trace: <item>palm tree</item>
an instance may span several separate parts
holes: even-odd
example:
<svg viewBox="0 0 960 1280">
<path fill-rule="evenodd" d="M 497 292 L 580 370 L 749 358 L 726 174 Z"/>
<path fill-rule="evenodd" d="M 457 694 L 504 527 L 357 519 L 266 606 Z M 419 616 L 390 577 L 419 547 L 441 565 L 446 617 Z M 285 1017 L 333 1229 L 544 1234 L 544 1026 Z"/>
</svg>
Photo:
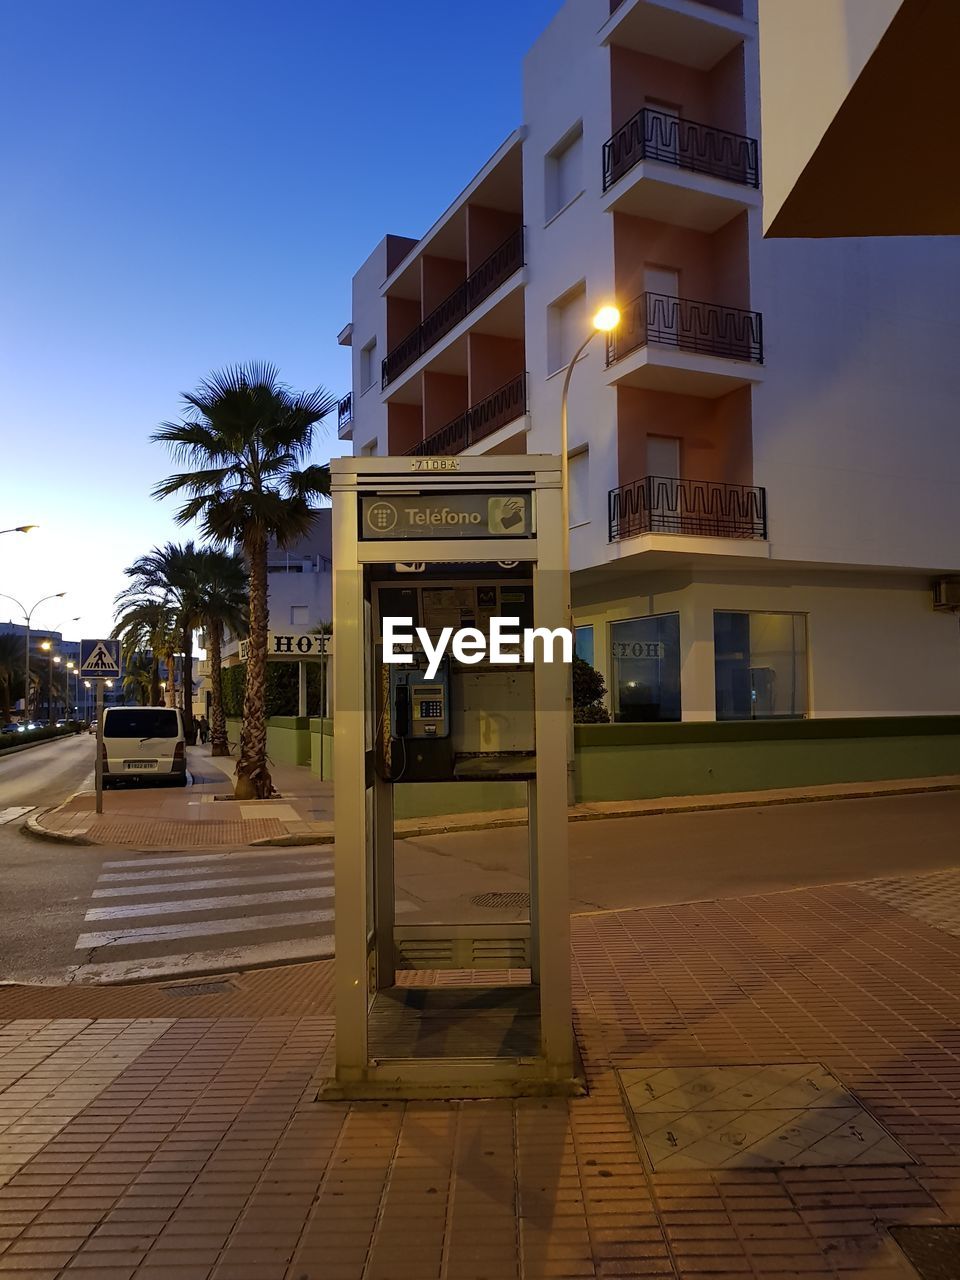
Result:
<svg viewBox="0 0 960 1280">
<path fill-rule="evenodd" d="M 141 706 L 156 705 L 152 700 L 152 663 L 150 655 L 142 651 L 136 651 L 125 661 L 123 683 L 124 694 Z"/>
<path fill-rule="evenodd" d="M 192 746 L 197 739 L 193 718 L 193 635 L 201 622 L 199 606 L 201 550 L 190 541 L 182 545 L 169 542 L 134 561 L 125 571 L 132 584 L 118 599 L 150 597 L 164 602 L 171 610 L 179 640 L 178 650 L 184 655 L 180 695 L 187 742 Z"/>
<path fill-rule="evenodd" d="M 4 725 L 11 720 L 11 704 L 20 694 L 22 689 L 24 653 L 22 639 L 16 635 L 4 633 L 0 635 L 0 708 Z"/>
<path fill-rule="evenodd" d="M 210 663 L 211 695 L 211 755 L 226 756 L 229 751 L 222 695 L 222 645 L 225 627 L 238 636 L 246 633 L 248 612 L 248 575 L 242 554 L 203 547 L 198 553 L 197 575 L 199 588 L 198 610 L 207 645 Z"/>
<path fill-rule="evenodd" d="M 203 534 L 222 549 L 234 544 L 242 549 L 250 573 L 249 614 L 250 637 L 236 787 L 236 798 L 268 798 L 274 791 L 267 763 L 265 701 L 267 629 L 267 550 L 270 537 L 283 549 L 308 533 L 313 519 L 311 500 L 329 494 L 329 469 L 308 463 L 315 428 L 336 406 L 337 398 L 323 388 L 296 394 L 280 382 L 277 368 L 265 362 L 216 371 L 193 392 L 183 395 L 184 415 L 179 422 L 162 424 L 151 439 L 169 445 L 175 461 L 189 469 L 170 476 L 153 488 L 154 496 L 189 495 L 175 516 L 182 525 L 199 518 Z"/>
<path fill-rule="evenodd" d="M 169 705 L 174 706 L 175 651 L 176 647 L 173 609 L 152 592 L 135 590 L 132 586 L 117 596 L 116 624 L 111 635 L 121 640 L 122 652 L 125 662 L 129 662 L 136 653 L 150 652 L 151 658 L 150 685 L 150 704 L 156 706 L 162 703 L 160 684 L 160 662 L 162 658 L 166 665 Z"/>
</svg>

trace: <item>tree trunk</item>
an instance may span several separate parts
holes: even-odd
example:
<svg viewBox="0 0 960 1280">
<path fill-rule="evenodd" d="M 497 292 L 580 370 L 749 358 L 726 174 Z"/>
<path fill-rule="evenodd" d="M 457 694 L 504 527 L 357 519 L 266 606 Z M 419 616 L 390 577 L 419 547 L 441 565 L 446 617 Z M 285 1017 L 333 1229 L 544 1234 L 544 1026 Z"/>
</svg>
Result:
<svg viewBox="0 0 960 1280">
<path fill-rule="evenodd" d="M 152 656 L 152 662 L 150 674 L 150 688 L 149 693 L 150 701 L 149 705 L 156 707 L 160 704 L 161 698 L 159 670 L 160 671 L 159 655 L 151 650 Z"/>
<path fill-rule="evenodd" d="M 184 660 L 182 679 L 182 704 L 186 741 L 189 746 L 196 745 L 197 734 L 193 712 L 193 638 L 192 625 L 188 624 L 182 628 L 182 645 Z"/>
<path fill-rule="evenodd" d="M 208 621 L 207 632 L 209 644 L 211 695 L 211 756 L 228 756 L 230 751 L 223 704 L 221 663 L 222 657 L 222 624 L 217 621 Z"/>
<path fill-rule="evenodd" d="M 268 614 L 267 609 L 267 556 L 266 539 L 261 533 L 254 533 L 245 547 L 249 563 L 249 624 L 250 630 L 246 671 L 245 692 L 235 795 L 237 799 L 268 798 L 275 793 L 267 764 L 265 699 Z"/>
<path fill-rule="evenodd" d="M 170 650 L 165 655 L 165 662 L 167 669 L 166 705 L 171 708 L 176 708 L 176 663 L 174 651 Z"/>
</svg>

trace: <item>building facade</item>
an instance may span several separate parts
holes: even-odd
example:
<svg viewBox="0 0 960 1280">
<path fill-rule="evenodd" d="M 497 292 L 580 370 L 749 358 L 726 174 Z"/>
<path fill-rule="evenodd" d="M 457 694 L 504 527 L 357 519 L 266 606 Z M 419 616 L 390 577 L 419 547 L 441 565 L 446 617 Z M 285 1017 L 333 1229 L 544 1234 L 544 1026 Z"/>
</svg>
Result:
<svg viewBox="0 0 960 1280">
<path fill-rule="evenodd" d="M 353 389 L 340 411 L 340 432 L 357 453 L 558 452 L 563 375 L 598 306 L 615 301 L 623 315 L 617 331 L 595 337 L 573 371 L 570 394 L 570 538 L 578 648 L 606 677 L 612 716 L 623 721 L 899 716 L 960 713 L 960 638 L 955 614 L 934 607 L 934 585 L 960 571 L 960 441 L 954 407 L 960 397 L 954 294 L 960 251 L 957 240 L 764 240 L 757 0 L 568 0 L 524 60 L 524 120 L 419 242 L 387 234 L 354 277 L 351 321 L 339 339 L 352 347 Z"/>
</svg>

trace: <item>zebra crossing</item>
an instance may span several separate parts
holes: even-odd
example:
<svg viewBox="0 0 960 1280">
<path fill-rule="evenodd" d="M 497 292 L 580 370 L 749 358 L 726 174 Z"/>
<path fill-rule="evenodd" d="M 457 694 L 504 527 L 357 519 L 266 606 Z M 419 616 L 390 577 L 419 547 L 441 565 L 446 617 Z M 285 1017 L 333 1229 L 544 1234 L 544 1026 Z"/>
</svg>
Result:
<svg viewBox="0 0 960 1280">
<path fill-rule="evenodd" d="M 333 955 L 334 880 L 332 847 L 283 853 L 277 850 L 251 856 L 225 853 L 128 858 L 103 862 L 78 938 L 72 981 L 111 981 L 184 972 L 208 972 L 267 963 L 296 962 Z"/>
</svg>

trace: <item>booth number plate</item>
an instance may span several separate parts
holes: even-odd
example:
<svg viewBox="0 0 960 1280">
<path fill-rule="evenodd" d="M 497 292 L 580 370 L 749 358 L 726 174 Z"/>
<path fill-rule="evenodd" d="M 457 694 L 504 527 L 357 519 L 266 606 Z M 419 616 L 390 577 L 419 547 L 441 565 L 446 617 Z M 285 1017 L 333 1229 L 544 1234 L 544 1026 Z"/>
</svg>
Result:
<svg viewBox="0 0 960 1280">
<path fill-rule="evenodd" d="M 460 460 L 455 457 L 434 457 L 422 456 L 411 459 L 411 470 L 421 472 L 455 472 L 460 470 Z"/>
</svg>

